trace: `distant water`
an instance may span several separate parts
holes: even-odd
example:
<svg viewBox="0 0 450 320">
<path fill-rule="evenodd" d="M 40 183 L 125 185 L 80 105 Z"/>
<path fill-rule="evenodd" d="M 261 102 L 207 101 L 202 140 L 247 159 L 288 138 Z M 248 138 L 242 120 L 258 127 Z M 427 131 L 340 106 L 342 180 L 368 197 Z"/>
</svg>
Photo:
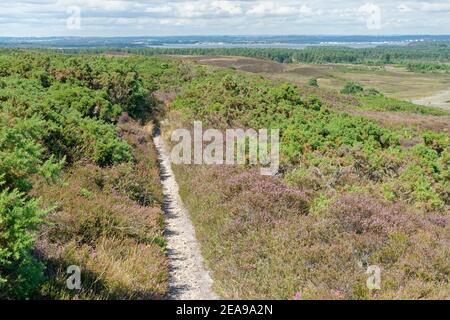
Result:
<svg viewBox="0 0 450 320">
<path fill-rule="evenodd" d="M 410 43 L 428 41 L 450 41 L 450 35 L 416 35 L 412 36 L 408 35 L 401 35 L 399 36 L 182 36 L 160 37 L 51 37 L 41 38 L 37 37 L 19 38 L 0 37 L 0 47 L 31 48 L 98 48 L 102 47 L 115 48 L 302 48 L 312 45 L 343 45 L 353 47 L 372 47 L 380 45 L 406 45 Z"/>
</svg>

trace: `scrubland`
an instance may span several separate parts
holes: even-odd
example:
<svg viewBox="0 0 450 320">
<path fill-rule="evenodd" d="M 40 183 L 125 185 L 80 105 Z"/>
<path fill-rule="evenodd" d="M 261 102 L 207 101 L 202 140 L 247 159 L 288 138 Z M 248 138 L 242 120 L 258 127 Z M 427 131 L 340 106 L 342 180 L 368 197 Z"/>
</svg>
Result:
<svg viewBox="0 0 450 320">
<path fill-rule="evenodd" d="M 144 126 L 158 111 L 158 104 L 150 94 L 158 87 L 155 73 L 164 85 L 164 71 L 170 67 L 165 59 L 146 59 L 144 68 L 141 60 L 94 56 L 67 56 L 31 51 L 4 50 L 0 54 L 0 196 L 0 298 L 25 299 L 162 299 L 167 292 L 168 262 L 165 254 L 164 223 L 158 163 L 151 137 Z M 66 286 L 67 268 L 74 265 L 82 270 L 82 290 L 69 290 Z M 145 69 L 146 78 L 139 74 L 140 67 Z"/>
<path fill-rule="evenodd" d="M 283 64 L 278 62 L 251 58 L 235 57 L 200 56 L 202 57 L 185 57 L 186 60 L 196 61 L 201 64 L 229 68 L 251 73 L 259 74 L 272 79 L 279 79 L 307 87 L 309 79 L 317 79 L 321 92 L 330 90 L 332 91 L 339 90 L 349 81 L 355 81 L 369 88 L 375 88 L 389 97 L 406 101 L 425 101 L 426 105 L 443 107 L 449 109 L 448 96 L 442 93 L 448 91 L 450 86 L 450 77 L 449 73 L 417 72 L 412 72 L 402 65 L 365 65 L 322 63 L 324 64 Z M 430 101 L 426 98 L 438 96 Z"/>
<path fill-rule="evenodd" d="M 178 165 L 175 170 L 183 198 L 192 216 L 204 254 L 213 272 L 216 290 L 225 298 L 270 299 L 292 299 L 298 293 L 305 299 L 448 299 L 449 285 L 449 239 L 448 235 L 449 185 L 449 144 L 448 125 L 434 131 L 402 122 L 400 126 L 384 125 L 348 111 L 377 109 L 381 112 L 397 113 L 389 105 L 397 105 L 403 115 L 432 115 L 448 124 L 448 115 L 441 110 L 419 106 L 385 97 L 381 93 L 362 87 L 356 90 L 344 88 L 343 93 L 329 92 L 323 101 L 306 88 L 230 70 L 205 68 L 205 75 L 194 80 L 171 102 L 166 131 L 180 127 L 189 127 L 193 120 L 202 120 L 206 128 L 281 128 L 281 170 L 277 177 L 267 178 L 259 175 L 259 171 L 252 167 L 202 166 Z M 382 271 L 382 289 L 371 291 L 366 287 L 367 267 L 378 265 Z M 355 101 L 354 105 L 333 106 L 333 97 Z"/>
<path fill-rule="evenodd" d="M 203 122 L 205 128 L 279 128 L 281 133 L 281 169 L 276 177 L 262 177 L 257 168 L 249 165 L 229 166 L 176 165 L 174 169 L 182 197 L 191 215 L 205 260 L 212 272 L 216 292 L 223 298 L 248 299 L 292 299 L 299 295 L 305 299 L 449 299 L 449 280 L 450 140 L 448 111 L 398 100 L 380 89 L 346 76 L 337 88 L 326 88 L 310 74 L 301 81 L 234 70 L 201 65 L 186 58 L 74 55 L 26 51 L 0 50 L 0 298 L 57 299 L 162 299 L 167 293 L 168 263 L 165 251 L 163 204 L 155 149 L 146 126 L 150 121 L 159 122 L 166 137 L 176 128 L 190 128 L 194 120 Z M 82 290 L 71 291 L 66 288 L 67 268 L 75 264 L 85 271 Z M 366 287 L 367 268 L 374 265 L 381 267 L 381 290 L 371 290 Z"/>
</svg>

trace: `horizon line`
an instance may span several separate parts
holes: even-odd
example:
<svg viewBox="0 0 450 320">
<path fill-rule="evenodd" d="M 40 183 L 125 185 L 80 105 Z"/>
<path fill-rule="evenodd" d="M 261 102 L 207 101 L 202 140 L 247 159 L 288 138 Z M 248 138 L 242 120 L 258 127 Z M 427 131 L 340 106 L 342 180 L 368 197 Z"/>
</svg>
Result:
<svg viewBox="0 0 450 320">
<path fill-rule="evenodd" d="M 450 36 L 450 34 L 380 34 L 376 35 L 370 34 L 235 34 L 218 34 L 208 35 L 204 34 L 200 35 L 192 34 L 190 35 L 139 35 L 117 36 L 112 35 L 96 36 L 86 35 L 88 36 L 79 35 L 75 36 L 71 35 L 60 35 L 38 36 L 0 36 L 0 38 L 18 38 L 16 39 L 25 38 L 140 38 L 149 37 L 156 38 L 179 37 L 297 37 L 301 36 L 306 37 L 402 37 L 409 36 L 416 37 L 420 36 L 433 37 L 441 37 Z"/>
</svg>

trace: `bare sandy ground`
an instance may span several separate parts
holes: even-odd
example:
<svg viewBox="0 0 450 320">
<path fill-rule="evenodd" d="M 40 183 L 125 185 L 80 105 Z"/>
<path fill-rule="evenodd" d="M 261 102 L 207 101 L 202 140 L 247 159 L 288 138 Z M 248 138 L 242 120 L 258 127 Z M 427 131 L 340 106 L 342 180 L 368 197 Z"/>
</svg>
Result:
<svg viewBox="0 0 450 320">
<path fill-rule="evenodd" d="M 195 234 L 195 231 L 189 217 L 187 209 L 185 208 L 179 195 L 179 187 L 176 181 L 171 166 L 170 157 L 160 133 L 156 131 L 153 136 L 155 145 L 158 153 L 161 170 L 161 180 L 163 188 L 164 199 L 164 209 L 166 216 L 166 227 L 165 234 L 167 241 L 168 255 L 170 264 L 169 294 L 168 298 L 174 300 L 213 300 L 218 299 L 212 289 L 213 282 L 208 271 L 205 267 L 204 263 Z"/>
<path fill-rule="evenodd" d="M 441 108 L 446 110 L 450 110 L 450 90 L 445 90 L 437 93 L 433 95 L 413 100 L 412 101 L 413 103 L 426 106 L 432 106 Z"/>
</svg>

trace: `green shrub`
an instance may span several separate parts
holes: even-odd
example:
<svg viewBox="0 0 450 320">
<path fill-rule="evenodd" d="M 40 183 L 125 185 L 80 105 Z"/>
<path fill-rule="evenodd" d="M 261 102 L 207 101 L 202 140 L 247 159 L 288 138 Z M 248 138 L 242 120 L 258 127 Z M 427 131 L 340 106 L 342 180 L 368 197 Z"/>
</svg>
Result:
<svg viewBox="0 0 450 320">
<path fill-rule="evenodd" d="M 319 87 L 318 81 L 317 78 L 312 78 L 308 81 L 308 85 L 312 87 Z"/>
<path fill-rule="evenodd" d="M 385 111 L 400 112 L 415 113 L 419 114 L 440 116 L 445 115 L 449 115 L 449 112 L 438 108 L 426 106 L 417 105 L 410 102 L 406 101 L 399 100 L 387 97 L 381 94 L 376 95 L 374 94 L 365 94 L 358 97 L 361 104 L 358 108 L 377 111 Z"/>
<path fill-rule="evenodd" d="M 378 96 L 382 95 L 381 92 L 374 88 L 369 88 L 365 90 L 364 89 L 364 94 L 368 96 Z"/>
<path fill-rule="evenodd" d="M 342 94 L 355 94 L 360 93 L 364 91 L 363 87 L 359 84 L 355 82 L 347 82 L 343 89 L 341 91 Z"/>
<path fill-rule="evenodd" d="M 34 243 L 33 233 L 42 221 L 42 217 L 48 212 L 40 209 L 37 200 L 30 200 L 22 193 L 16 190 L 6 189 L 0 192 L 0 298 L 17 298 L 21 299 L 31 297 L 34 293 L 43 279 L 43 265 L 34 258 L 32 254 Z M 0 185 L 4 185 L 4 181 L 0 181 Z"/>
<path fill-rule="evenodd" d="M 113 104 L 104 90 L 92 90 L 86 87 L 67 84 L 58 84 L 51 87 L 48 92 L 50 103 L 54 105 L 58 104 L 58 108 L 71 109 L 77 110 L 79 112 L 85 117 L 90 117 L 102 119 L 111 122 L 115 122 L 123 111 L 122 107 L 117 104 Z"/>
<path fill-rule="evenodd" d="M 298 172 L 297 166 L 301 165 L 304 169 L 303 175 L 294 179 L 293 184 L 301 186 L 305 184 L 317 190 L 335 188 L 339 191 L 355 190 L 366 191 L 363 186 L 375 184 L 377 189 L 392 201 L 404 201 L 424 211 L 442 211 L 448 203 L 448 153 L 448 138 L 446 134 L 424 133 L 423 138 L 425 143 L 404 149 L 400 144 L 400 138 L 404 134 L 395 130 L 383 127 L 369 119 L 348 114 L 329 108 L 313 95 L 302 98 L 299 93 L 299 89 L 292 85 L 269 81 L 247 75 L 235 76 L 232 71 L 219 70 L 195 80 L 177 97 L 172 106 L 175 110 L 180 110 L 184 121 L 200 120 L 220 128 L 238 126 L 257 128 L 279 128 L 281 136 L 281 163 L 289 178 L 291 170 Z M 362 108 L 386 111 L 399 111 L 441 115 L 445 112 L 385 97 L 374 90 L 368 89 L 365 94 L 357 95 L 363 104 Z M 411 165 L 423 168 L 419 176 L 408 173 Z M 353 83 L 349 83 L 350 92 L 363 92 L 361 87 Z M 407 138 L 416 139 L 417 132 Z"/>
<path fill-rule="evenodd" d="M 8 113 L 4 113 L 0 111 L 0 174 L 2 174 L 5 187 L 13 189 L 17 188 L 22 191 L 28 191 L 31 187 L 30 179 L 31 175 L 39 173 L 50 179 L 55 177 L 64 164 L 64 159 L 58 162 L 51 157 L 45 161 L 44 148 L 39 142 L 39 138 L 43 133 L 43 128 L 44 122 L 36 118 L 26 118 L 22 119 L 13 117 Z"/>
<path fill-rule="evenodd" d="M 124 142 L 120 141 L 110 140 L 105 140 L 103 141 L 99 141 L 95 143 L 95 150 L 93 156 L 95 162 L 102 166 L 106 166 L 120 163 L 124 162 L 128 162 L 132 160 L 132 155 L 130 146 Z"/>
<path fill-rule="evenodd" d="M 443 133 L 439 133 L 428 131 L 423 134 L 424 144 L 434 150 L 440 154 L 441 153 L 445 150 L 450 147 L 450 140 L 449 136 Z"/>
<path fill-rule="evenodd" d="M 133 159 L 131 147 L 119 137 L 115 124 L 123 110 L 138 117 L 152 107 L 142 80 L 135 70 L 134 66 L 122 59 L 66 57 L 48 54 L 13 51 L 7 55 L 0 54 L 0 241 L 0 298 L 28 298 L 32 296 L 42 280 L 43 265 L 35 260 L 32 254 L 34 243 L 33 233 L 46 211 L 27 192 L 32 191 L 33 183 L 41 176 L 46 183 L 54 182 L 65 164 L 69 165 L 78 160 L 85 159 L 95 162 L 102 166 L 108 166 L 123 162 L 130 163 Z M 89 189 L 80 189 L 80 195 L 90 198 Z"/>
</svg>

